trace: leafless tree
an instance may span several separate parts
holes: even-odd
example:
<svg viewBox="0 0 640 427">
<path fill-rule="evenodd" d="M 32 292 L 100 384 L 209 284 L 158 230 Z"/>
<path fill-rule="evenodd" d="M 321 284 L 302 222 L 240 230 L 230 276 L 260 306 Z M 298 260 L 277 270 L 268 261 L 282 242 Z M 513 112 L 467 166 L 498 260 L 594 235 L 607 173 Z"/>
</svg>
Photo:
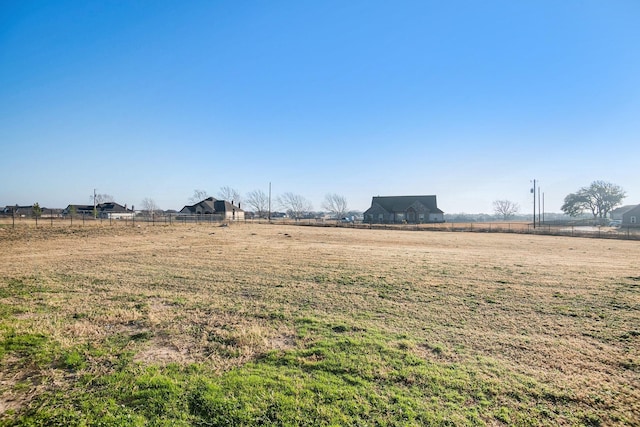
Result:
<svg viewBox="0 0 640 427">
<path fill-rule="evenodd" d="M 344 196 L 334 193 L 332 194 L 328 194 L 326 195 L 322 205 L 322 208 L 328 211 L 334 215 L 338 219 L 343 218 L 346 214 L 348 210 L 347 201 Z"/>
<path fill-rule="evenodd" d="M 247 194 L 247 199 L 245 203 L 247 203 L 251 209 L 255 212 L 258 217 L 262 218 L 266 217 L 268 213 L 269 201 L 268 195 L 264 191 L 260 190 L 253 190 Z"/>
<path fill-rule="evenodd" d="M 313 208 L 311 202 L 307 200 L 307 199 L 300 195 L 289 192 L 287 192 L 278 197 L 278 202 L 281 207 L 286 210 L 287 214 L 291 217 L 298 219 L 303 217 L 307 214 L 310 213 Z"/>
<path fill-rule="evenodd" d="M 159 208 L 153 199 L 149 198 L 144 198 L 141 203 L 142 209 L 147 216 L 152 216 Z"/>
<path fill-rule="evenodd" d="M 228 186 L 224 186 L 219 189 L 218 197 L 222 200 L 226 201 L 231 202 L 235 205 L 239 205 L 241 201 L 241 196 L 239 192 L 235 189 Z"/>
<path fill-rule="evenodd" d="M 112 202 L 114 202 L 114 198 L 112 195 L 106 194 L 96 194 L 95 196 L 95 200 L 96 204 Z"/>
<path fill-rule="evenodd" d="M 187 200 L 192 203 L 197 203 L 209 197 L 209 196 L 206 190 L 203 190 L 195 189 L 192 196 Z"/>
<path fill-rule="evenodd" d="M 494 211 L 497 215 L 501 215 L 505 221 L 507 220 L 515 215 L 519 210 L 519 205 L 516 203 L 509 200 L 495 200 L 493 203 Z"/>
</svg>

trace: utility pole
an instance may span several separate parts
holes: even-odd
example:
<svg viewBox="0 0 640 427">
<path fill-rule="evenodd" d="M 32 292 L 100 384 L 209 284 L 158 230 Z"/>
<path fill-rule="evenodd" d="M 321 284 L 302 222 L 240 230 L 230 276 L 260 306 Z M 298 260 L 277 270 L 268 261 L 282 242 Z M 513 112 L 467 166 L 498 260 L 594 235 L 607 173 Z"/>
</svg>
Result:
<svg viewBox="0 0 640 427">
<path fill-rule="evenodd" d="M 541 196 L 541 189 L 539 185 L 538 188 L 538 223 L 540 227 L 542 223 L 541 210 L 541 205 L 540 201 L 541 199 L 540 194 Z"/>
<path fill-rule="evenodd" d="M 96 196 L 96 190 L 94 187 L 93 198 L 93 212 L 95 218 L 95 216 L 97 211 Z"/>
<path fill-rule="evenodd" d="M 269 191 L 268 208 L 268 218 L 269 224 L 271 221 L 271 182 L 269 182 Z"/>
<path fill-rule="evenodd" d="M 533 182 L 533 188 L 531 191 L 531 192 L 533 195 L 533 226 L 534 230 L 536 227 L 536 179 L 534 179 Z"/>
</svg>

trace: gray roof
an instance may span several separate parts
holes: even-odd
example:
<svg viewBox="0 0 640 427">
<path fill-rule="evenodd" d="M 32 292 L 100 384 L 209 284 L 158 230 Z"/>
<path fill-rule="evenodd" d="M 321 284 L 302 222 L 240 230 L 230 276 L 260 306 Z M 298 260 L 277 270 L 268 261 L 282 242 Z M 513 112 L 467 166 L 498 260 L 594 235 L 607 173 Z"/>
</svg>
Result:
<svg viewBox="0 0 640 427">
<path fill-rule="evenodd" d="M 200 206 L 205 213 L 209 214 L 235 211 L 240 212 L 242 211 L 239 207 L 227 201 L 223 200 L 218 200 L 212 197 L 210 197 L 192 205 L 184 206 L 181 212 L 186 214 L 185 210 L 195 214 L 197 206 Z"/>
<path fill-rule="evenodd" d="M 627 212 L 635 208 L 640 205 L 626 205 L 621 207 L 620 207 L 613 210 L 611 212 L 612 215 L 622 215 Z"/>
<path fill-rule="evenodd" d="M 372 198 L 372 207 L 377 204 L 388 212 L 405 212 L 410 207 L 416 203 L 419 203 L 423 205 L 432 213 L 444 213 L 437 206 L 436 195 L 417 195 L 415 196 L 377 196 Z"/>
<path fill-rule="evenodd" d="M 181 211 L 181 212 L 185 213 L 184 211 L 186 210 L 190 212 L 195 213 L 198 206 L 202 208 L 205 213 L 214 213 L 215 211 L 214 203 L 217 201 L 214 197 L 209 197 L 201 201 L 192 205 L 185 205 Z"/>
<path fill-rule="evenodd" d="M 100 203 L 95 206 L 96 212 L 112 212 L 121 213 L 128 212 L 130 213 L 134 211 L 126 207 L 114 202 L 103 202 L 105 203 Z M 95 209 L 93 205 L 74 204 L 70 204 L 64 210 L 68 212 L 72 206 L 76 209 L 76 212 L 83 212 L 81 211 L 91 212 Z"/>
</svg>

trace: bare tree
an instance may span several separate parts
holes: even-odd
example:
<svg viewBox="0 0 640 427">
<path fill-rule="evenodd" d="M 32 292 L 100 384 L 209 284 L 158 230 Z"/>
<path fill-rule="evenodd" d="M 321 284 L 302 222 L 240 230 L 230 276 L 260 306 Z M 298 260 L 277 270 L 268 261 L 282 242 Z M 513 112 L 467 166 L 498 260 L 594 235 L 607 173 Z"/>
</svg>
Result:
<svg viewBox="0 0 640 427">
<path fill-rule="evenodd" d="M 187 200 L 192 203 L 197 203 L 209 197 L 207 191 L 203 190 L 195 189 L 192 196 Z"/>
<path fill-rule="evenodd" d="M 239 205 L 241 201 L 241 196 L 239 192 L 235 189 L 228 186 L 222 186 L 217 196 L 222 200 L 228 201 L 236 205 Z"/>
<path fill-rule="evenodd" d="M 142 209 L 146 215 L 147 214 L 149 216 L 153 216 L 158 209 L 159 211 L 159 208 L 153 199 L 149 198 L 146 198 L 141 201 Z"/>
<path fill-rule="evenodd" d="M 103 203 L 114 202 L 114 198 L 112 195 L 106 194 L 102 193 L 104 194 L 96 194 L 95 197 L 95 203 L 98 204 Z"/>
<path fill-rule="evenodd" d="M 247 194 L 247 198 L 246 202 L 253 211 L 261 218 L 266 217 L 268 213 L 269 201 L 268 195 L 264 191 L 260 190 L 253 190 Z"/>
<path fill-rule="evenodd" d="M 307 200 L 307 199 L 300 195 L 289 192 L 287 192 L 278 197 L 278 202 L 286 211 L 289 216 L 298 219 L 303 217 L 307 214 L 310 213 L 313 208 L 311 202 Z"/>
<path fill-rule="evenodd" d="M 497 215 L 501 215 L 505 221 L 507 220 L 515 215 L 519 210 L 519 205 L 516 203 L 509 200 L 495 200 L 493 203 L 494 211 Z"/>
<path fill-rule="evenodd" d="M 326 195 L 322 205 L 322 208 L 330 212 L 338 219 L 343 218 L 346 214 L 348 210 L 347 201 L 344 196 L 335 193 L 331 194 Z"/>
</svg>

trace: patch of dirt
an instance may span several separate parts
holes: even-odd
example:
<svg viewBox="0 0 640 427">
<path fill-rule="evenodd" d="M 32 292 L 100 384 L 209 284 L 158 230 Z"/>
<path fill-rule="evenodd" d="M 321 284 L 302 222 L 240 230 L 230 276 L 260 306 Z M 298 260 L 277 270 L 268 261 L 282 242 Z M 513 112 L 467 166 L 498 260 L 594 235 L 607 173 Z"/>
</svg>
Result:
<svg viewBox="0 0 640 427">
<path fill-rule="evenodd" d="M 149 346 L 136 354 L 133 361 L 145 364 L 155 364 L 164 365 L 172 363 L 181 364 L 187 364 L 196 362 L 195 358 L 190 354 L 187 349 L 179 349 L 162 339 L 154 338 L 149 342 Z"/>
<path fill-rule="evenodd" d="M 14 357 L 6 357 L 0 366 L 0 420 L 5 419 L 9 413 L 19 410 L 27 405 L 37 394 L 37 388 L 40 376 L 40 372 L 22 367 L 18 358 Z M 21 387 L 17 387 L 20 383 Z"/>
</svg>

